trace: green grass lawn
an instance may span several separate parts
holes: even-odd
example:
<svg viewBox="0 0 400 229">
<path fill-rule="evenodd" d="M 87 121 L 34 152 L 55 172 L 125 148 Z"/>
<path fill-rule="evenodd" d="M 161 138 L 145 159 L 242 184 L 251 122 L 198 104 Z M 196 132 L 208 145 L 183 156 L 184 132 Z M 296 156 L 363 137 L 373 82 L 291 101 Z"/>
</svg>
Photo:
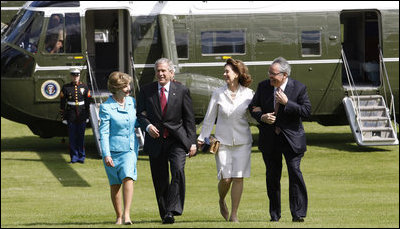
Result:
<svg viewBox="0 0 400 229">
<path fill-rule="evenodd" d="M 183 215 L 176 218 L 176 223 L 172 225 L 163 225 L 160 220 L 151 177 L 147 155 L 140 155 L 138 162 L 138 179 L 135 186 L 131 215 L 134 225 L 130 226 L 114 226 L 115 216 L 110 197 L 108 182 L 102 162 L 98 157 L 90 128 L 86 133 L 86 142 L 87 158 L 84 164 L 69 164 L 68 140 L 63 144 L 60 138 L 42 139 L 32 134 L 26 126 L 1 118 L 1 227 L 177 227 L 184 228 L 235 227 L 239 228 L 260 227 L 308 227 L 319 228 L 344 227 L 365 228 L 399 227 L 399 146 L 360 147 L 355 144 L 349 126 L 324 127 L 316 123 L 304 123 L 307 134 L 308 149 L 301 163 L 301 167 L 307 188 L 309 201 L 308 214 L 304 223 L 292 223 L 289 207 L 288 194 L 288 178 L 285 162 L 281 179 L 282 195 L 282 217 L 279 223 L 269 222 L 268 205 L 265 181 L 265 168 L 262 156 L 255 143 L 252 155 L 251 177 L 244 180 L 244 190 L 239 210 L 239 223 L 225 222 L 219 212 L 215 160 L 212 155 L 200 154 L 186 161 L 186 201 Z M 256 128 L 253 128 L 254 138 L 257 138 Z M 228 193 L 227 203 L 230 208 L 230 198 Z"/>
</svg>

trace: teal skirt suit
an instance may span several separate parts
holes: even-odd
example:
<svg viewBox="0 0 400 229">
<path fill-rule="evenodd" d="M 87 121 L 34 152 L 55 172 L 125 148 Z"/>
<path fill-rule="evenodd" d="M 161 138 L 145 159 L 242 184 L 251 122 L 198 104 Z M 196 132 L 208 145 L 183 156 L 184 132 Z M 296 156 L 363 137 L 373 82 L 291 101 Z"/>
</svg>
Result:
<svg viewBox="0 0 400 229">
<path fill-rule="evenodd" d="M 110 96 L 107 101 L 100 105 L 99 118 L 100 116 L 100 128 L 99 126 L 101 148 L 102 152 L 103 162 L 110 185 L 118 184 L 122 184 L 122 180 L 128 177 L 132 178 L 133 180 L 137 180 L 137 170 L 136 166 L 137 162 L 139 144 L 135 132 L 135 127 L 139 126 L 136 115 L 136 102 L 134 98 L 129 96 L 125 98 L 125 108 L 123 108 Z M 113 160 L 115 167 L 106 166 L 104 159 L 107 156 L 111 156 Z"/>
</svg>

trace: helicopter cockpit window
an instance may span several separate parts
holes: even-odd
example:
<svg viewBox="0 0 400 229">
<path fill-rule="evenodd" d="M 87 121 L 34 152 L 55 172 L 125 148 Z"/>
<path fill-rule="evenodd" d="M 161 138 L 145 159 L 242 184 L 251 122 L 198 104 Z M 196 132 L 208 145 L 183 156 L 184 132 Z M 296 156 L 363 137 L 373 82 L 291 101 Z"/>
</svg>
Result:
<svg viewBox="0 0 400 229">
<path fill-rule="evenodd" d="M 66 13 L 65 16 L 61 14 L 54 14 L 50 17 L 46 35 L 45 46 L 45 51 L 52 54 L 57 53 L 81 53 L 81 30 L 80 17 L 78 13 Z"/>
<path fill-rule="evenodd" d="M 245 30 L 234 30 L 232 31 L 209 31 L 201 32 L 201 39 L 202 53 L 203 55 L 212 54 L 216 55 L 227 54 L 245 54 Z"/>
<path fill-rule="evenodd" d="M 52 14 L 50 18 L 46 34 L 45 43 L 45 51 L 52 54 L 55 53 L 63 53 L 64 51 L 64 16 L 61 14 Z"/>
<path fill-rule="evenodd" d="M 78 13 L 66 13 L 65 15 L 66 35 L 65 52 L 68 53 L 81 53 L 81 30 L 80 17 Z"/>
<path fill-rule="evenodd" d="M 14 44 L 33 53 L 36 53 L 43 24 L 44 12 L 32 11 L 21 11 L 21 16 L 17 18 L 10 27 L 10 28 L 4 36 L 4 41 L 9 43 Z"/>
</svg>

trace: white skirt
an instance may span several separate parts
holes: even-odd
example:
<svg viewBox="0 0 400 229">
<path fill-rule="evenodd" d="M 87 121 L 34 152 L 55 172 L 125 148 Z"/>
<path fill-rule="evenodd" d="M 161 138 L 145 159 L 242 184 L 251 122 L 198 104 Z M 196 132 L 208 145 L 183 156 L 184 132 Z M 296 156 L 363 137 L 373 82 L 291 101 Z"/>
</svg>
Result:
<svg viewBox="0 0 400 229">
<path fill-rule="evenodd" d="M 218 179 L 220 180 L 224 178 L 237 178 L 250 177 L 251 161 L 251 152 L 252 144 L 250 144 L 231 146 L 221 144 L 219 148 L 218 153 L 215 155 Z"/>
</svg>

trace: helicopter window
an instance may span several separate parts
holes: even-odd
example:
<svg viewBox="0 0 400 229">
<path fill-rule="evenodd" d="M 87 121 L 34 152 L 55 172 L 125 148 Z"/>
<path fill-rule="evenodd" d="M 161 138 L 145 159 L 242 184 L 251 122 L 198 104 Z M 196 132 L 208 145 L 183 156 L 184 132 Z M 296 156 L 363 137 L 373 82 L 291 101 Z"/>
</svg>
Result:
<svg viewBox="0 0 400 229">
<path fill-rule="evenodd" d="M 16 45 L 33 53 L 36 53 L 40 36 L 40 33 L 42 29 L 44 12 L 22 11 L 21 16 L 14 21 L 10 28 L 7 32 L 4 37 L 4 41 Z"/>
<path fill-rule="evenodd" d="M 80 6 L 80 2 L 78 1 L 33 1 L 30 6 L 33 7 L 78 7 Z"/>
<path fill-rule="evenodd" d="M 203 55 L 212 54 L 245 54 L 245 30 L 235 30 L 233 31 L 209 31 L 201 32 L 201 37 L 202 53 Z"/>
<path fill-rule="evenodd" d="M 108 43 L 109 41 L 109 30 L 107 29 L 95 29 L 95 43 Z"/>
<path fill-rule="evenodd" d="M 321 32 L 319 31 L 302 31 L 301 37 L 302 47 L 302 56 L 320 56 L 321 54 Z"/>
<path fill-rule="evenodd" d="M 80 18 L 79 13 L 66 13 L 65 16 L 66 34 L 66 38 L 65 49 L 66 53 L 81 53 L 81 31 Z"/>
<path fill-rule="evenodd" d="M 46 52 L 51 53 L 63 53 L 64 51 L 64 16 L 61 14 L 52 14 L 50 18 L 46 34 L 45 43 L 45 48 Z"/>
<path fill-rule="evenodd" d="M 3 50 L 2 46 L 1 74 L 1 78 L 19 78 L 30 77 L 33 73 L 35 66 L 35 62 L 32 56 L 29 55 L 9 46 L 5 46 Z"/>
<path fill-rule="evenodd" d="M 188 33 L 174 30 L 175 32 L 175 40 L 177 48 L 178 59 L 188 59 Z"/>
</svg>

